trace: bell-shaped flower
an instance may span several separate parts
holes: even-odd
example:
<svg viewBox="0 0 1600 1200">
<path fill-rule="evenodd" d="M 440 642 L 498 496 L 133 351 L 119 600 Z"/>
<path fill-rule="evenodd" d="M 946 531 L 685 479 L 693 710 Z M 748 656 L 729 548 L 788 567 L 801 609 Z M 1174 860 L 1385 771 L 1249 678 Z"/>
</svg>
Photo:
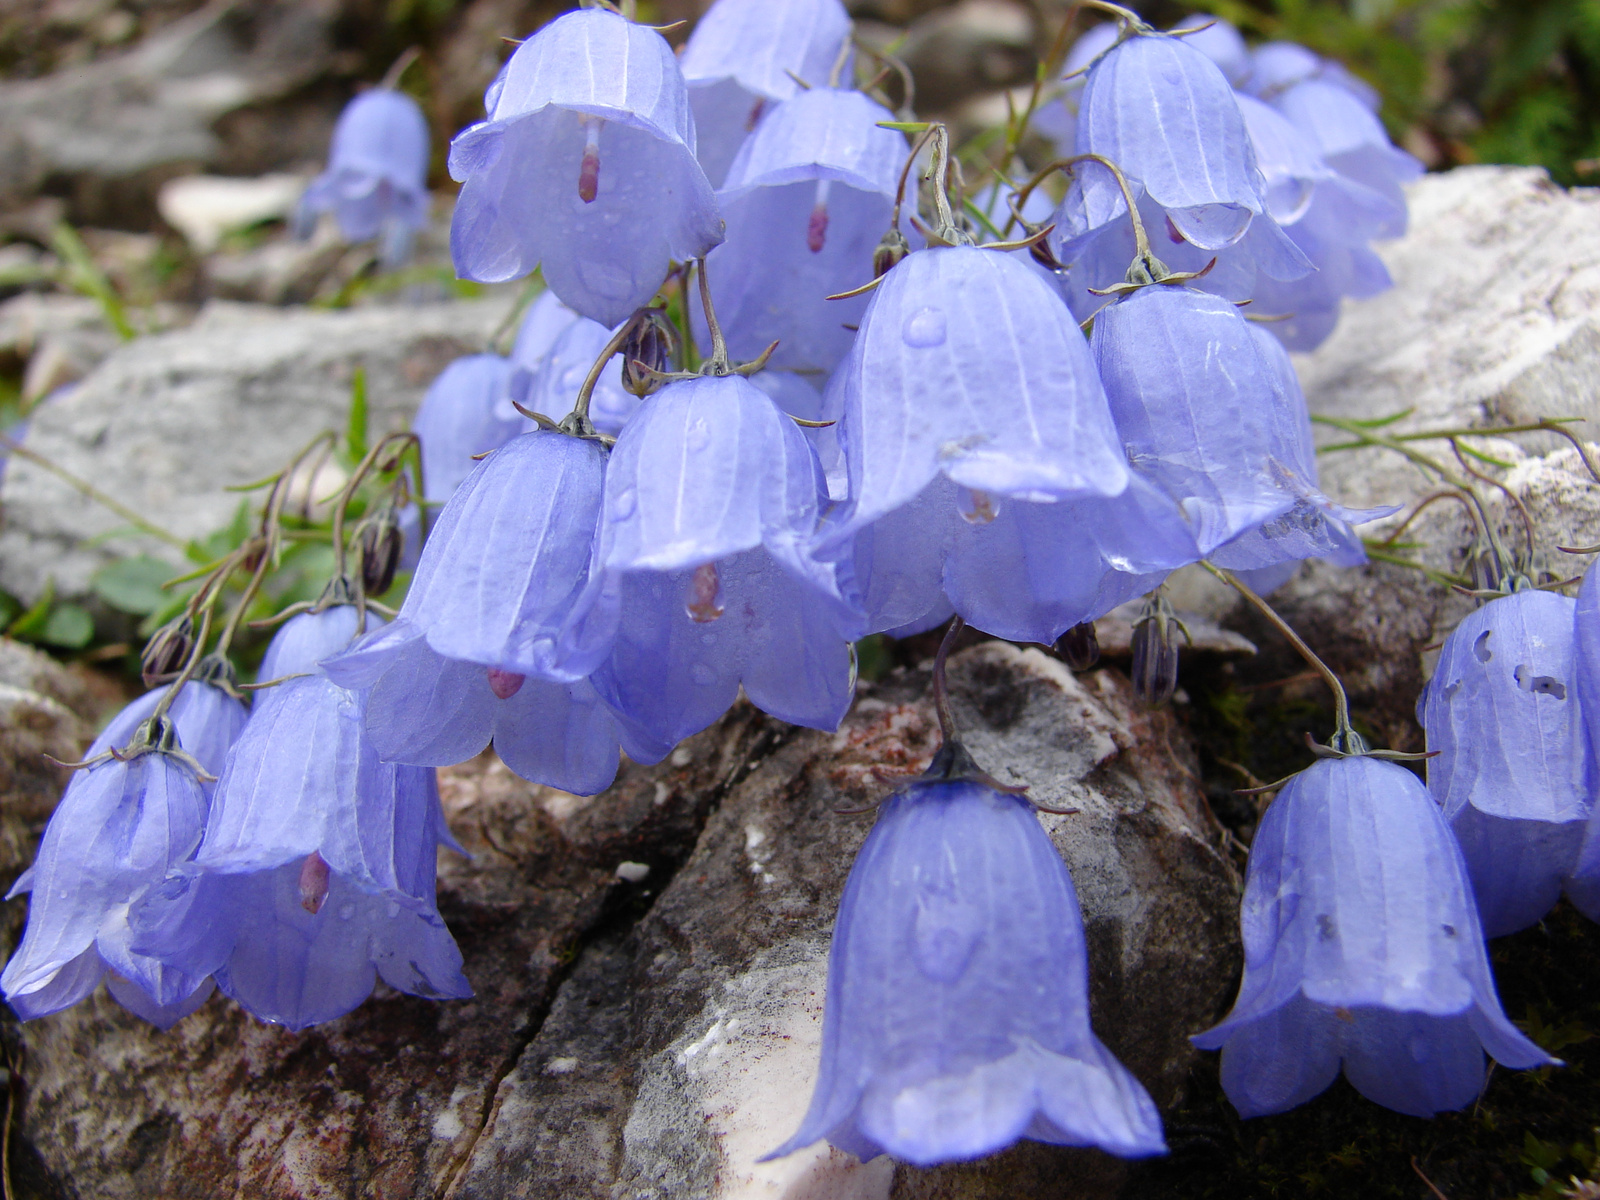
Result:
<svg viewBox="0 0 1600 1200">
<path fill-rule="evenodd" d="M 1030 122 L 1032 130 L 1051 140 L 1059 156 L 1068 157 L 1076 152 L 1076 129 L 1083 88 L 1088 68 L 1119 41 L 1119 24 L 1113 20 L 1092 25 L 1074 40 L 1063 63 L 1059 94 L 1040 106 Z"/>
<path fill-rule="evenodd" d="M 1406 206 L 1402 185 L 1419 177 L 1424 169 L 1415 157 L 1393 145 L 1376 115 L 1343 85 L 1322 78 L 1310 78 L 1294 84 L 1273 98 L 1272 105 L 1307 136 L 1325 162 L 1347 180 L 1375 192 L 1389 202 L 1392 214 L 1374 236 L 1388 238 L 1402 236 L 1406 227 Z"/>
<path fill-rule="evenodd" d="M 1051 285 L 1013 256 L 967 247 L 917 251 L 894 268 L 875 291 L 854 347 L 830 383 L 824 415 L 837 418 L 848 483 L 848 500 L 831 512 L 815 540 L 814 555 L 838 569 L 856 619 L 851 634 L 889 629 L 905 633 L 937 623 L 955 607 L 976 627 L 1000 635 L 1047 641 L 1047 626 L 1079 623 L 1085 605 L 1093 605 L 1111 561 L 1126 557 L 1124 507 L 1165 502 L 1147 487 L 1125 499 L 1131 474 L 1083 336 Z M 1199 557 L 1175 509 L 1171 520 L 1139 532 L 1138 571 L 1168 569 Z M 991 585 L 1024 578 L 1033 586 L 1006 600 Z M 1143 549 L 1155 549 L 1160 568 L 1144 561 Z M 1018 553 L 1027 553 L 1031 566 L 1019 575 Z"/>
<path fill-rule="evenodd" d="M 697 22 L 680 59 L 699 138 L 699 159 L 713 186 L 720 187 L 740 147 L 770 106 L 804 92 L 796 77 L 810 87 L 831 85 L 835 65 L 852 31 L 850 17 L 840 0 L 716 0 Z"/>
<path fill-rule="evenodd" d="M 800 430 L 765 393 L 736 373 L 674 382 L 649 398 L 619 436 L 608 464 L 597 570 L 603 572 L 598 607 L 613 606 L 621 615 L 611 655 L 592 680 L 622 726 L 623 747 L 636 761 L 657 762 L 680 740 L 711 724 L 736 698 L 741 684 L 752 703 L 785 721 L 817 728 L 834 729 L 848 707 L 854 686 L 849 645 L 835 630 L 832 609 L 838 602 L 832 576 L 803 553 L 825 492 L 817 457 Z"/>
<path fill-rule="evenodd" d="M 1278 361 L 1268 357 L 1236 306 L 1213 295 L 1178 286 L 1151 286 L 1118 300 L 1096 316 L 1091 345 L 1117 427 L 1133 468 L 1177 503 L 1188 519 L 1202 555 L 1289 512 L 1302 497 L 1305 480 L 1292 485 L 1283 470 L 1283 429 L 1293 411 Z"/>
<path fill-rule="evenodd" d="M 204 972 L 187 974 L 129 948 L 128 908 L 198 847 L 207 815 L 211 784 L 201 779 L 193 764 L 214 777 L 246 719 L 242 703 L 207 683 L 188 682 L 166 714 L 181 755 L 157 748 L 124 759 L 108 758 L 75 774 L 46 828 L 35 864 L 16 881 L 6 898 L 33 892 L 23 942 L 0 976 L 0 986 L 12 1008 L 25 1020 L 62 1010 L 87 996 L 108 972 L 111 992 L 125 1008 L 166 1029 L 200 1005 L 212 990 Z M 90 747 L 88 761 L 126 747 L 169 690 L 165 687 L 147 693 L 121 711 Z"/>
<path fill-rule="evenodd" d="M 1416 776 L 1402 767 L 1364 755 L 1319 761 L 1287 784 L 1265 814 L 1251 848 L 1241 918 L 1246 967 L 1238 999 L 1223 1023 L 1191 1040 L 1204 1049 L 1222 1049 L 1222 1088 L 1243 1117 L 1266 1115 L 1295 1107 L 1325 1090 L 1343 1069 L 1349 1082 L 1368 1099 L 1405 1114 L 1425 1116 L 1470 1105 L 1484 1085 L 1484 1051 L 1508 1068 L 1526 1068 L 1554 1062 L 1507 1020 L 1497 999 L 1465 864 L 1437 806 Z"/>
<path fill-rule="evenodd" d="M 1591 567 L 1585 575 L 1577 597 L 1575 616 L 1573 680 L 1581 717 L 1586 757 L 1590 772 L 1589 795 L 1593 797 L 1600 774 L 1600 574 Z M 1591 920 L 1600 921 L 1600 816 L 1600 805 L 1593 805 L 1577 859 L 1564 890 L 1573 904 Z"/>
<path fill-rule="evenodd" d="M 1577 685 L 1581 670 L 1575 647 L 1575 600 L 1555 593 L 1530 589 L 1492 600 L 1464 618 L 1445 641 L 1433 675 L 1417 704 L 1417 716 L 1427 733 L 1429 786 L 1462 847 L 1486 937 L 1500 937 L 1538 922 L 1558 899 L 1565 879 L 1573 871 L 1592 804 L 1582 702 Z"/>
<path fill-rule="evenodd" d="M 774 367 L 830 371 L 848 350 L 867 303 L 865 296 L 831 302 L 826 297 L 853 289 L 869 277 L 873 252 L 889 220 L 907 147 L 903 133 L 878 127 L 895 116 L 860 93 L 818 86 L 782 102 L 769 112 L 739 151 L 717 196 L 727 223 L 727 240 L 709 255 L 706 267 L 717 285 L 718 317 L 732 356 L 753 360 L 774 340 L 779 344 L 769 363 Z M 703 321 L 697 328 L 705 341 Z"/>
<path fill-rule="evenodd" d="M 1273 368 L 1280 385 L 1269 393 L 1267 466 L 1280 487 L 1294 497 L 1293 507 L 1213 550 L 1209 557 L 1214 564 L 1236 571 L 1260 571 L 1316 556 L 1339 566 L 1359 566 L 1367 561 L 1364 545 L 1352 527 L 1394 514 L 1398 505 L 1356 510 L 1337 505 L 1319 490 L 1316 453 L 1308 409 L 1291 359 L 1266 325 L 1247 324 L 1262 359 Z"/>
<path fill-rule="evenodd" d="M 1066 867 L 1027 801 L 973 781 L 921 782 L 887 800 L 845 883 L 830 949 L 821 1061 L 816 1088 L 800 1129 L 769 1158 L 789 1153 L 821 1139 L 864 1160 L 885 1152 L 917 1166 L 981 1158 L 1024 1138 L 1062 1145 L 1091 1145 L 1127 1157 L 1164 1152 L 1159 1115 L 1144 1089 L 1097 1038 L 1090 1027 L 1086 951 L 1077 895 Z"/>
<path fill-rule="evenodd" d="M 431 504 L 444 504 L 475 466 L 474 456 L 496 449 L 531 426 L 512 406 L 508 392 L 511 362 L 493 353 L 458 357 L 429 386 L 411 426 L 420 439 L 424 498 Z"/>
<path fill-rule="evenodd" d="M 585 677 L 608 653 L 615 614 L 609 608 L 593 614 L 589 569 L 601 507 L 605 454 L 596 442 L 540 430 L 515 439 L 484 460 L 450 500 L 429 539 L 398 618 L 325 664 L 331 678 L 347 688 L 371 689 L 365 702 L 366 734 L 382 760 L 432 768 L 461 761 L 480 753 L 491 739 L 504 762 L 523 777 L 584 795 L 607 787 L 618 765 L 617 729 Z"/>
<path fill-rule="evenodd" d="M 1336 84 L 1354 96 L 1371 111 L 1378 112 L 1382 100 L 1375 88 L 1350 72 L 1336 60 L 1324 59 L 1303 46 L 1289 42 L 1268 42 L 1255 47 L 1251 54 L 1249 78 L 1240 86 L 1251 94 L 1269 101 L 1299 82 L 1315 78 Z"/>
<path fill-rule="evenodd" d="M 437 912 L 434 894 L 436 847 L 448 840 L 432 770 L 382 763 L 362 732 L 365 695 L 338 687 L 315 664 L 346 645 L 358 626 L 354 608 L 338 606 L 297 616 L 278 633 L 264 668 L 299 675 L 260 694 L 243 733 L 229 753 L 195 862 L 174 872 L 130 913 L 134 948 L 193 974 L 211 974 L 222 991 L 260 1019 L 299 1028 L 341 1015 L 365 999 L 379 973 L 396 989 L 435 998 L 470 996 L 459 953 Z"/>
<path fill-rule="evenodd" d="M 695 158 L 695 129 L 682 76 L 670 47 L 660 35 L 611 11 L 591 7 L 562 15 L 523 43 L 511 57 L 491 117 L 460 132 L 451 144 L 451 176 L 463 184 L 452 224 L 452 253 L 460 276 L 490 283 L 517 278 L 540 266 L 550 289 L 576 312 L 613 327 L 657 293 L 672 262 L 703 256 L 723 235 L 710 185 Z"/>
<path fill-rule="evenodd" d="M 1212 254 L 1239 243 L 1254 230 L 1250 251 L 1256 266 L 1276 278 L 1297 278 L 1311 268 L 1268 213 L 1265 187 L 1245 122 L 1231 88 L 1216 65 L 1182 38 L 1164 35 L 1135 35 L 1118 44 L 1095 63 L 1084 88 L 1077 127 L 1076 153 L 1098 153 L 1120 167 L 1136 197 L 1143 193 L 1158 205 L 1175 238 Z M 1080 167 L 1058 213 L 1059 261 L 1068 262 L 1104 227 L 1127 215 L 1127 203 L 1112 173 L 1092 163 Z"/>
<path fill-rule="evenodd" d="M 335 125 L 327 169 L 313 181 L 301 199 L 295 223 L 306 233 L 318 214 L 333 211 L 345 239 L 356 242 L 382 237 L 381 260 L 386 267 L 395 267 L 408 260 L 414 233 L 426 224 L 430 200 L 426 180 L 429 157 L 429 134 L 426 120 L 417 102 L 403 92 L 381 87 L 360 94 L 346 106 Z"/>
<path fill-rule="evenodd" d="M 561 333 L 580 318 L 552 292 L 544 291 L 529 307 L 520 324 L 510 355 L 512 370 L 509 386 L 509 396 L 512 401 L 527 405 L 529 392 L 545 358 Z"/>
<path fill-rule="evenodd" d="M 613 335 L 613 330 L 586 318 L 578 318 L 553 339 L 536 372 L 531 376 L 526 396 L 517 398 L 524 406 L 558 421 L 573 409 L 587 375 Z M 615 436 L 638 409 L 641 400 L 623 386 L 623 360 L 620 353 L 604 366 L 591 394 L 588 415 L 598 431 Z"/>
<path fill-rule="evenodd" d="M 1250 50 L 1236 27 L 1223 19 L 1207 14 L 1193 14 L 1179 21 L 1170 31 L 1173 35 L 1181 35 L 1184 42 L 1198 50 L 1215 63 L 1231 87 L 1238 89 L 1249 80 L 1253 72 L 1253 63 Z"/>
</svg>

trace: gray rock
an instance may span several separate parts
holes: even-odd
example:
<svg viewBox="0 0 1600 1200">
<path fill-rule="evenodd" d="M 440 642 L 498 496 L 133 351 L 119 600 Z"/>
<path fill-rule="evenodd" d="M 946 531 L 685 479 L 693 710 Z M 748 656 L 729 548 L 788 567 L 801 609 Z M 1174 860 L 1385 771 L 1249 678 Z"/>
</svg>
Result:
<svg viewBox="0 0 1600 1200">
<path fill-rule="evenodd" d="M 240 500 L 225 488 L 271 474 L 321 429 L 344 427 L 354 369 L 365 365 L 373 433 L 405 427 L 432 378 L 454 357 L 479 351 L 508 310 L 508 299 L 411 306 L 377 306 L 334 312 L 279 310 L 245 305 L 213 304 L 189 327 L 141 338 L 120 346 L 69 394 L 36 411 L 26 445 L 181 539 L 203 536 L 226 525 Z M 38 596 L 50 577 L 63 597 L 83 597 L 98 566 L 139 550 L 177 562 L 175 547 L 144 536 L 88 542 L 126 527 L 126 522 L 34 463 L 11 462 L 1 491 L 6 519 L 0 538 L 0 585 L 25 599 Z"/>
<path fill-rule="evenodd" d="M 75 221 L 116 225 L 145 225 L 153 215 L 156 188 L 175 173 L 224 160 L 230 149 L 211 127 L 224 114 L 285 95 L 326 69 L 332 53 L 330 30 L 337 7 L 331 3 L 281 3 L 274 0 L 218 0 L 165 27 L 129 51 L 32 80 L 0 83 L 0 196 L 13 202 L 33 195 L 46 183 L 70 193 Z"/>
<path fill-rule="evenodd" d="M 844 877 L 871 822 L 869 806 L 925 764 L 938 736 L 923 674 L 903 674 L 865 692 L 837 735 L 795 730 L 724 796 L 690 857 L 634 931 L 589 948 L 559 993 L 549 1018 L 501 1085 L 487 1123 L 451 1193 L 452 1197 L 674 1198 L 775 1195 L 855 1200 L 895 1197 L 1114 1196 L 1123 1166 L 1101 1154 L 1027 1144 L 981 1164 L 922 1171 L 879 1160 L 864 1165 L 822 1144 L 771 1164 L 754 1161 L 793 1131 L 808 1103 L 817 1064 L 829 932 Z M 956 716 L 976 757 L 1005 780 L 1026 783 L 1041 803 L 1077 806 L 1076 816 L 1041 816 L 1074 873 L 1087 922 L 1095 1029 L 1164 1105 L 1176 1101 L 1193 1054 L 1184 1036 L 1215 1019 L 1237 970 L 1236 882 L 1194 786 L 1192 756 L 1169 716 L 1135 709 L 1126 680 L 1108 671 L 1076 676 L 1041 652 L 988 642 L 951 659 Z"/>
</svg>

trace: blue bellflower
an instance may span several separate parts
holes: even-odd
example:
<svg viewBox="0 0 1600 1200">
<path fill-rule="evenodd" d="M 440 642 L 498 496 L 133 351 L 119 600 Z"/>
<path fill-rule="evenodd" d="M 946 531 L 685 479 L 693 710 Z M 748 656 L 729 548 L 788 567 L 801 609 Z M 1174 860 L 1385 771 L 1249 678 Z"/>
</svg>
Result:
<svg viewBox="0 0 1600 1200">
<path fill-rule="evenodd" d="M 343 109 L 334 130 L 327 169 L 313 181 L 301 199 L 295 223 L 306 233 L 318 214 L 333 211 L 344 238 L 355 243 L 381 237 L 382 265 L 393 269 L 409 259 L 413 234 L 426 224 L 429 206 L 426 178 L 429 158 L 429 136 L 426 120 L 416 101 L 395 89 L 375 88 L 356 97 Z"/>
<path fill-rule="evenodd" d="M 1591 566 L 1584 576 L 1575 608 L 1574 679 L 1590 776 L 1587 793 L 1592 797 L 1600 785 L 1600 573 Z M 1572 903 L 1591 920 L 1600 921 L 1600 816 L 1600 805 L 1594 805 L 1591 810 L 1577 859 L 1565 890 Z"/>
<path fill-rule="evenodd" d="M 1492 601 L 1465 617 L 1443 644 L 1434 674 L 1416 704 L 1418 721 L 1426 728 L 1428 749 L 1440 753 L 1428 761 L 1428 784 L 1463 849 L 1486 937 L 1500 937 L 1538 922 L 1555 903 L 1575 864 L 1592 801 L 1583 707 L 1576 683 L 1581 671 L 1575 645 L 1574 599 L 1530 588 Z"/>
<path fill-rule="evenodd" d="M 895 116 L 860 93 L 818 86 L 782 102 L 766 115 L 739 152 L 717 196 L 727 222 L 727 240 L 709 255 L 706 266 L 718 286 L 718 317 L 732 356 L 753 360 L 774 340 L 779 344 L 769 364 L 778 368 L 831 370 L 849 348 L 867 302 L 866 296 L 831 302 L 826 297 L 855 288 L 863 281 L 880 235 L 888 223 L 907 147 L 904 135 L 877 125 Z"/>
<path fill-rule="evenodd" d="M 326 671 L 341 686 L 371 690 L 365 702 L 366 732 L 381 759 L 425 767 L 449 765 L 477 755 L 490 740 L 510 769 L 528 779 L 585 795 L 608 786 L 618 766 L 618 732 L 586 677 L 610 650 L 615 613 L 590 614 L 595 595 L 587 586 L 605 474 L 604 453 L 596 442 L 538 430 L 515 439 L 480 463 L 442 512 L 396 620 L 327 662 Z"/>
<path fill-rule="evenodd" d="M 980 1158 L 1024 1138 L 1065 1145 L 1092 1145 L 1122 1156 L 1147 1156 L 1165 1151 L 1157 1110 L 1145 1091 L 1090 1030 L 1086 955 L 1080 911 L 1070 874 L 1027 801 L 973 781 L 920 782 L 886 801 L 850 872 L 840 904 L 830 951 L 821 1061 L 814 1097 L 798 1131 L 768 1157 L 782 1156 L 822 1138 L 865 1161 L 884 1152 L 918 1166 Z"/>
<path fill-rule="evenodd" d="M 526 406 L 532 385 L 544 359 L 560 335 L 580 318 L 553 293 L 546 290 L 530 305 L 519 326 L 510 356 L 512 369 L 509 385 L 509 399 Z"/>
<path fill-rule="evenodd" d="M 398 990 L 434 998 L 469 997 L 472 991 L 460 973 L 461 956 L 437 911 L 434 893 L 436 847 L 449 842 L 432 770 L 381 763 L 362 733 L 364 695 L 337 686 L 315 664 L 346 645 L 357 629 L 356 611 L 347 605 L 295 616 L 278 634 L 262 669 L 301 675 L 264 692 L 228 756 L 205 833 L 192 865 L 178 870 L 144 897 L 131 914 L 135 948 L 192 974 L 212 974 L 219 989 L 260 1019 L 298 1029 L 343 1015 L 367 998 L 378 974 Z"/>
<path fill-rule="evenodd" d="M 820 529 L 813 554 L 837 566 L 855 615 L 850 634 L 886 630 L 902 635 L 940 623 L 954 608 L 973 626 L 999 636 L 1046 642 L 1160 580 L 1110 577 L 1164 572 L 1200 556 L 1174 504 L 1147 483 L 1134 484 L 1084 338 L 1057 293 L 1029 266 L 1009 255 L 964 246 L 915 252 L 895 267 L 875 291 L 852 352 L 832 378 L 824 412 L 838 420 L 849 494 Z"/>
<path fill-rule="evenodd" d="M 1136 197 L 1144 194 L 1159 208 L 1162 218 L 1155 228 L 1168 228 L 1175 243 L 1184 243 L 1212 255 L 1237 246 L 1256 269 L 1280 280 L 1298 278 L 1311 270 L 1308 262 L 1268 213 L 1265 185 L 1244 120 L 1232 90 L 1216 65 L 1183 39 L 1165 35 L 1137 35 L 1120 42 L 1093 65 L 1084 88 L 1076 133 L 1076 152 L 1101 154 L 1122 169 Z M 1053 243 L 1058 260 L 1068 264 L 1107 226 L 1126 216 L 1127 203 L 1111 172 L 1095 164 L 1082 165 L 1058 211 Z"/>
<path fill-rule="evenodd" d="M 1194 14 L 1186 17 L 1172 27 L 1171 34 L 1181 34 L 1184 42 L 1202 53 L 1217 66 L 1231 87 L 1239 89 L 1251 78 L 1254 66 L 1250 51 L 1239 31 L 1229 22 L 1208 14 Z"/>
<path fill-rule="evenodd" d="M 716 0 L 697 22 L 680 59 L 698 132 L 700 161 L 713 186 L 721 187 L 739 149 L 770 106 L 804 92 L 796 77 L 812 88 L 828 84 L 842 47 L 851 34 L 851 19 L 840 0 Z"/>
<path fill-rule="evenodd" d="M 412 430 L 420 437 L 424 499 L 432 504 L 444 504 L 475 466 L 474 456 L 495 449 L 532 426 L 512 405 L 508 390 L 512 366 L 509 360 L 491 353 L 461 357 L 451 362 L 429 387 L 412 422 Z"/>
<path fill-rule="evenodd" d="M 132 949 L 127 911 L 174 866 L 192 855 L 201 839 L 213 784 L 199 779 L 189 761 L 158 749 L 123 761 L 113 758 L 76 772 L 46 828 L 35 864 L 14 884 L 7 897 L 33 892 L 24 940 L 0 977 L 7 1002 L 25 1020 L 62 1010 L 87 996 L 109 971 L 108 989 L 123 1006 L 164 1029 L 201 1004 L 212 990 L 204 972 L 189 974 Z M 241 702 L 207 683 L 189 682 L 166 715 L 185 754 L 214 777 L 246 719 Z M 147 693 L 120 712 L 89 748 L 90 760 L 127 745 L 169 689 L 164 687 Z"/>
<path fill-rule="evenodd" d="M 601 609 L 611 607 L 620 618 L 611 655 L 592 679 L 621 724 L 624 749 L 637 761 L 658 762 L 682 739 L 711 724 L 735 699 L 741 684 L 752 703 L 784 721 L 824 729 L 835 728 L 850 704 L 853 682 L 849 645 L 835 630 L 832 607 L 838 604 L 833 578 L 804 555 L 804 542 L 813 529 L 824 486 L 816 455 L 800 430 L 764 392 L 737 374 L 673 382 L 647 400 L 616 441 L 605 479 L 605 512 L 597 555 Z"/>
<path fill-rule="evenodd" d="M 583 383 L 596 360 L 613 335 L 613 330 L 586 318 L 578 318 L 555 337 L 529 381 L 526 396 L 517 398 L 524 406 L 558 421 L 573 409 Z M 623 360 L 620 353 L 604 366 L 591 394 L 588 415 L 597 430 L 615 437 L 638 409 L 641 400 L 625 388 L 622 380 Z"/>
<path fill-rule="evenodd" d="M 671 262 L 700 257 L 722 240 L 722 224 L 709 183 L 695 158 L 695 129 L 682 76 L 672 50 L 659 34 L 605 9 L 585 9 L 560 16 L 522 44 L 509 61 L 489 119 L 457 134 L 448 160 L 452 177 L 463 183 L 452 226 L 452 253 L 461 277 L 491 283 L 517 278 L 540 266 L 551 290 L 578 313 L 613 327 L 657 293 Z"/>
<path fill-rule="evenodd" d="M 1360 756 L 1319 761 L 1287 784 L 1264 816 L 1251 848 L 1241 918 L 1246 967 L 1238 999 L 1223 1023 L 1191 1040 L 1204 1049 L 1221 1049 L 1223 1090 L 1243 1117 L 1285 1112 L 1324 1091 L 1341 1072 L 1368 1099 L 1404 1114 L 1424 1116 L 1469 1105 L 1483 1088 L 1485 1050 L 1505 1067 L 1526 1068 L 1554 1062 L 1507 1020 L 1497 999 L 1464 861 L 1435 803 L 1415 775 L 1394 763 Z"/>
</svg>

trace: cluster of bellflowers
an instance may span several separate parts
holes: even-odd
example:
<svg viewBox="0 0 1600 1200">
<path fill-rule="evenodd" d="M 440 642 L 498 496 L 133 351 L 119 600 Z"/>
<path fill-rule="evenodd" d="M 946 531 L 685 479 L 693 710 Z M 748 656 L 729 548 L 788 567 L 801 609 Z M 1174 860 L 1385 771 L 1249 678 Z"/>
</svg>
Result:
<svg viewBox="0 0 1600 1200">
<path fill-rule="evenodd" d="M 492 749 L 527 781 L 590 796 L 610 785 L 622 756 L 654 764 L 744 696 L 774 718 L 833 730 L 853 699 L 853 641 L 950 627 L 934 678 L 944 744 L 926 775 L 886 800 L 846 884 L 832 946 L 819 1084 L 802 1126 L 776 1155 L 817 1142 L 924 1165 L 979 1158 L 1024 1137 L 1139 1157 L 1164 1150 L 1160 1116 L 1141 1085 L 1091 1032 L 1083 926 L 1071 878 L 1025 797 L 988 777 L 957 739 L 943 687 L 944 655 L 961 625 L 1094 661 L 1093 620 L 1141 595 L 1134 687 L 1152 703 L 1173 693 L 1180 627 L 1160 588 L 1172 570 L 1203 562 L 1254 601 L 1308 558 L 1364 563 L 1356 525 L 1394 510 L 1349 511 L 1319 491 L 1309 417 L 1287 350 L 1325 337 L 1341 300 L 1388 283 L 1367 242 L 1402 230 L 1411 160 L 1388 143 L 1362 85 L 1296 46 L 1246 47 L 1225 25 L 1199 23 L 1161 33 L 1120 7 L 1079 42 L 1055 100 L 1040 90 L 1007 129 L 999 169 L 970 196 L 945 126 L 906 119 L 860 78 L 849 18 L 839 0 L 716 0 L 677 56 L 658 32 L 595 0 L 523 40 L 485 94 L 486 116 L 453 139 L 448 168 L 462 186 L 450 236 L 458 273 L 487 283 L 543 275 L 509 355 L 470 355 L 438 377 L 409 432 L 375 446 L 335 505 L 336 575 L 323 597 L 276 632 L 249 705 L 227 658 L 243 612 L 275 560 L 286 472 L 271 491 L 258 535 L 218 568 L 145 655 L 153 690 L 115 719 L 77 770 L 28 874 L 29 926 L 0 986 L 24 1018 L 62 1010 L 104 980 L 125 1007 L 167 1026 L 219 989 L 259 1018 L 297 1029 L 349 1012 L 381 976 L 396 989 L 439 1000 L 471 994 L 434 899 L 436 848 L 449 845 L 433 771 Z M 1595 658 L 1597 583 L 1575 606 L 1539 588 L 1511 587 L 1452 638 L 1424 703 L 1433 790 L 1351 729 L 1341 689 L 1336 735 L 1269 808 L 1251 852 L 1243 914 L 1246 972 L 1234 1012 L 1196 1042 L 1222 1050 L 1224 1087 L 1243 1115 L 1282 1111 L 1346 1076 L 1375 1102 L 1418 1115 L 1467 1104 L 1483 1085 L 1485 1052 L 1510 1068 L 1552 1062 L 1508 1022 L 1496 998 L 1482 934 L 1600 883 L 1600 836 L 1585 836 L 1591 747 L 1581 664 Z M 395 96 L 379 88 L 351 105 L 312 203 L 404 227 L 414 142 Z M 374 606 L 402 557 L 409 497 L 395 455 L 419 443 L 425 537 L 403 604 L 386 622 Z M 396 490 L 346 538 L 343 513 L 372 471 Z M 1018 157 L 1037 114 L 1062 155 L 1028 173 Z M 245 596 L 211 636 L 225 581 L 241 572 Z M 1535 759 L 1549 788 L 1534 798 L 1525 781 Z"/>
</svg>

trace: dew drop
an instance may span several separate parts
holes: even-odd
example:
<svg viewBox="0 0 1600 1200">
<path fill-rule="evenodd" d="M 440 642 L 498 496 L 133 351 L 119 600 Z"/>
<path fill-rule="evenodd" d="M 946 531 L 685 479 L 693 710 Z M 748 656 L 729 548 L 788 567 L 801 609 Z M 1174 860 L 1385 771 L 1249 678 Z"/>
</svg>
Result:
<svg viewBox="0 0 1600 1200">
<path fill-rule="evenodd" d="M 687 429 L 685 437 L 688 449 L 695 452 L 703 451 L 711 442 L 711 432 L 708 422 L 703 418 L 699 418 Z"/>
<path fill-rule="evenodd" d="M 344 903 L 338 910 L 339 919 L 347 921 L 354 917 L 356 910 L 356 906 L 352 903 Z"/>
<path fill-rule="evenodd" d="M 621 520 L 625 519 L 632 515 L 636 507 L 637 498 L 635 488 L 626 488 L 614 496 L 611 503 L 611 514 L 614 519 Z"/>
<path fill-rule="evenodd" d="M 936 307 L 928 306 L 920 309 L 910 315 L 905 322 L 902 335 L 905 343 L 914 348 L 932 348 L 943 344 L 946 339 L 946 319 L 944 313 Z"/>
<path fill-rule="evenodd" d="M 691 679 L 696 685 L 707 686 L 716 681 L 717 675 L 713 668 L 704 663 L 696 663 L 691 666 L 689 673 Z"/>
<path fill-rule="evenodd" d="M 587 375 L 587 368 L 580 365 L 573 365 L 562 375 L 561 380 L 563 390 L 575 394 L 581 387 Z"/>
<path fill-rule="evenodd" d="M 1431 1048 L 1428 1041 L 1421 1033 L 1411 1035 L 1407 1042 L 1407 1050 L 1414 1063 L 1421 1064 L 1427 1062 L 1431 1056 Z"/>
</svg>

